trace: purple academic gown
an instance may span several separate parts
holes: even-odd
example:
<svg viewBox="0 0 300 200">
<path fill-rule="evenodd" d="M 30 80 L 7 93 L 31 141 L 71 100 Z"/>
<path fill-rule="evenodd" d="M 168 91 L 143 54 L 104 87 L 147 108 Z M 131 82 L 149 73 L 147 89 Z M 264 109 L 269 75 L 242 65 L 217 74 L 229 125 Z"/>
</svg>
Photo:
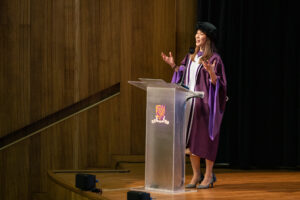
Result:
<svg viewBox="0 0 300 200">
<path fill-rule="evenodd" d="M 187 130 L 188 130 L 188 135 L 187 147 L 190 148 L 191 153 L 200 157 L 213 161 L 215 161 L 218 149 L 220 127 L 226 103 L 226 77 L 223 63 L 220 57 L 216 52 L 209 60 L 212 64 L 216 59 L 215 72 L 218 78 L 215 86 L 210 81 L 210 74 L 202 67 L 198 66 L 196 82 L 195 91 L 203 91 L 205 95 L 204 99 L 198 98 L 193 98 L 192 107 Z M 178 72 L 174 72 L 172 79 L 172 83 L 178 83 L 186 70 L 185 75 L 186 77 L 184 83 L 188 85 L 187 81 L 189 80 L 189 71 L 191 63 L 188 54 L 181 63 Z M 200 51 L 198 55 L 203 54 Z"/>
</svg>

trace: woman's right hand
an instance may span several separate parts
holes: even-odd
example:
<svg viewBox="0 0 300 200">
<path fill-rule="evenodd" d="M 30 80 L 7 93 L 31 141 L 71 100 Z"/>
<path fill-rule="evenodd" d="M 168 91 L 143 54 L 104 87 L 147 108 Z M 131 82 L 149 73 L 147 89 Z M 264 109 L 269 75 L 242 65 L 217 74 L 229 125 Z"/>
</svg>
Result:
<svg viewBox="0 0 300 200">
<path fill-rule="evenodd" d="M 174 59 L 171 52 L 169 52 L 169 56 L 165 55 L 162 51 L 161 54 L 161 56 L 163 60 L 173 68 L 176 66 L 175 61 L 174 63 Z"/>
</svg>

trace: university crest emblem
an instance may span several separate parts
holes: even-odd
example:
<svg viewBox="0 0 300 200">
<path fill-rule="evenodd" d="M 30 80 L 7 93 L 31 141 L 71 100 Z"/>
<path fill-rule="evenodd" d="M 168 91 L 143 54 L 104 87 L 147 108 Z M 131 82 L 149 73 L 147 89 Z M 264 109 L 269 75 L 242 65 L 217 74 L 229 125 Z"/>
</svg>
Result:
<svg viewBox="0 0 300 200">
<path fill-rule="evenodd" d="M 157 105 L 155 106 L 156 112 L 155 119 L 152 120 L 152 123 L 163 123 L 168 125 L 169 123 L 169 121 L 165 119 L 166 117 L 166 109 L 165 105 Z"/>
</svg>

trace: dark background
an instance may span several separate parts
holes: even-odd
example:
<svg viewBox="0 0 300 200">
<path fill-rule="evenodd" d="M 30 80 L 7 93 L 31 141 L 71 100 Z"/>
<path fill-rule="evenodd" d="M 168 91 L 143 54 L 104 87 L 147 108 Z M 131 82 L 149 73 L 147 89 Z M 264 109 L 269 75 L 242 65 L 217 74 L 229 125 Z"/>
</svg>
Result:
<svg viewBox="0 0 300 200">
<path fill-rule="evenodd" d="M 300 164 L 300 80 L 298 38 L 299 18 L 296 3 L 282 0 L 266 1 L 233 1 L 219 0 L 215 1 L 199 0 L 197 17 L 199 21 L 208 21 L 214 24 L 218 29 L 218 49 L 224 63 L 227 77 L 229 102 L 228 102 L 221 130 L 220 145 L 216 163 L 229 163 L 231 167 L 244 168 L 290 168 L 299 169 Z"/>
</svg>

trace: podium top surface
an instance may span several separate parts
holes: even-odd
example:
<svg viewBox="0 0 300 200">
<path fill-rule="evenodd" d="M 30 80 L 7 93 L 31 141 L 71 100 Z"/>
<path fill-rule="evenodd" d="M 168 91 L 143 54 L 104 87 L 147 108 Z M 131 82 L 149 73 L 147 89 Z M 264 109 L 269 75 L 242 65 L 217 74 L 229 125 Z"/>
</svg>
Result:
<svg viewBox="0 0 300 200">
<path fill-rule="evenodd" d="M 140 81 L 128 81 L 128 83 L 137 87 L 144 90 L 147 90 L 148 87 L 168 88 L 175 88 L 182 89 L 186 91 L 190 91 L 189 90 L 183 87 L 173 83 L 168 83 L 161 79 L 155 79 L 139 78 Z"/>
<path fill-rule="evenodd" d="M 147 90 L 148 87 L 167 88 L 172 88 L 180 90 L 185 92 L 189 95 L 197 97 L 204 98 L 204 92 L 199 91 L 197 92 L 191 91 L 186 88 L 174 83 L 170 83 L 163 81 L 165 80 L 159 79 L 140 78 L 138 79 L 141 81 L 128 81 L 128 83 L 137 87 L 144 90 Z"/>
</svg>

